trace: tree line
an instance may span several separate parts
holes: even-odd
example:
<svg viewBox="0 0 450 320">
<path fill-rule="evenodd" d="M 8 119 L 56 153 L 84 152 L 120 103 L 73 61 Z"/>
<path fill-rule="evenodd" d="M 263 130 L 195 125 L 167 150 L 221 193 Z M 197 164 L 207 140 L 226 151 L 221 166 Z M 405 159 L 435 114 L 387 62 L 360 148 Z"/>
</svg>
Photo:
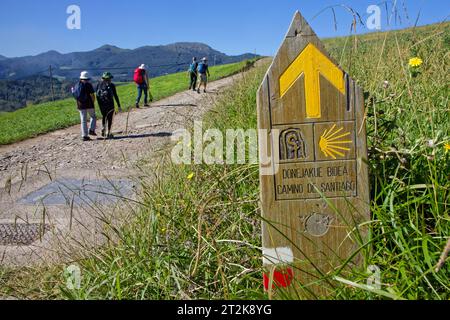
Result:
<svg viewBox="0 0 450 320">
<path fill-rule="evenodd" d="M 20 80 L 0 80 L 0 112 L 9 112 L 14 111 L 32 104 L 37 104 L 70 97 L 71 93 L 71 88 L 73 85 L 73 81 L 65 80 L 59 80 L 53 77 L 53 89 L 54 95 L 52 95 L 51 84 L 51 77 L 39 75 Z"/>
</svg>

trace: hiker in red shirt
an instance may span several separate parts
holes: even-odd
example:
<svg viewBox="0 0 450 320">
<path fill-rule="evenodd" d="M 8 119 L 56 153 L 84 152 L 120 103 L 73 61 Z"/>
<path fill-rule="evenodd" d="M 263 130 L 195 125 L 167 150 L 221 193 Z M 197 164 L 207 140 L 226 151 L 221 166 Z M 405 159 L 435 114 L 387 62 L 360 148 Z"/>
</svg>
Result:
<svg viewBox="0 0 450 320">
<path fill-rule="evenodd" d="M 145 64 L 143 64 L 137 68 L 134 72 L 134 82 L 136 83 L 138 91 L 138 96 L 136 100 L 136 108 L 139 108 L 139 104 L 142 96 L 142 93 L 144 93 L 144 106 L 147 107 L 148 105 L 149 82 L 148 72 L 147 72 Z M 150 102 L 154 100 L 153 99 L 150 92 Z"/>
</svg>

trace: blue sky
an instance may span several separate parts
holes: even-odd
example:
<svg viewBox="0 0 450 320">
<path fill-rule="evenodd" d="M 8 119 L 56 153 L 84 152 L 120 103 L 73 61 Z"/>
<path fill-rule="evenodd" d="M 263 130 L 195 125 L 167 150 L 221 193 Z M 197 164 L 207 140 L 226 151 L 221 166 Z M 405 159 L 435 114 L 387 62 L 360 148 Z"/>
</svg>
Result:
<svg viewBox="0 0 450 320">
<path fill-rule="evenodd" d="M 110 44 L 131 49 L 146 45 L 166 44 L 181 41 L 203 42 L 227 54 L 238 54 L 255 51 L 260 54 L 273 55 L 279 46 L 295 11 L 299 10 L 311 24 L 320 37 L 331 37 L 349 34 L 352 17 L 343 7 L 335 7 L 338 28 L 335 30 L 332 10 L 326 10 L 315 18 L 319 12 L 331 5 L 344 4 L 353 8 L 360 13 L 365 21 L 368 16 L 366 12 L 368 5 L 379 4 L 382 11 L 382 30 L 406 27 L 413 25 L 420 11 L 419 25 L 440 22 L 448 18 L 450 11 L 449 0 L 397 0 L 397 6 L 402 22 L 393 20 L 391 26 L 387 26 L 387 17 L 384 1 L 380 0 L 215 0 L 169 0 L 165 1 L 143 0 L 128 1 L 114 0 L 0 0 L 0 54 L 10 57 L 16 56 L 33 55 L 50 50 L 56 50 L 60 52 L 85 51 L 94 49 L 105 44 Z M 81 30 L 68 30 L 66 26 L 67 17 L 66 8 L 73 3 L 81 8 Z M 403 2 L 407 8 L 409 19 L 405 16 Z M 366 28 L 359 26 L 359 32 L 368 32 Z M 388 1 L 389 10 L 395 1 Z"/>
</svg>

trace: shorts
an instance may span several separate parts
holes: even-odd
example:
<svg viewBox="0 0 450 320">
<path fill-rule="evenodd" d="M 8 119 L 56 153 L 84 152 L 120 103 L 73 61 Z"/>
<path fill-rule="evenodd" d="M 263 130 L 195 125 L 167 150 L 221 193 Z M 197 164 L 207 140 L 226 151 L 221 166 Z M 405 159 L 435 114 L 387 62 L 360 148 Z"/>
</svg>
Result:
<svg viewBox="0 0 450 320">
<path fill-rule="evenodd" d="M 200 79 L 202 83 L 206 83 L 208 82 L 208 78 L 206 74 L 200 74 Z"/>
</svg>

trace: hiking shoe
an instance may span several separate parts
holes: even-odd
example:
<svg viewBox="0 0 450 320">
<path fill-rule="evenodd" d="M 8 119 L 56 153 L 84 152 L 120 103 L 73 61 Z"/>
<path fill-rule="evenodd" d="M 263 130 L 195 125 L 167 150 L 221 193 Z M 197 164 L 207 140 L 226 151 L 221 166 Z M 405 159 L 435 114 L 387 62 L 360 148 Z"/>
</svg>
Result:
<svg viewBox="0 0 450 320">
<path fill-rule="evenodd" d="M 207 93 L 206 89 L 205 88 L 204 93 Z"/>
<path fill-rule="evenodd" d="M 95 131 L 90 130 L 89 133 L 89 135 L 93 136 L 97 136 L 97 133 L 96 135 Z"/>
<path fill-rule="evenodd" d="M 91 138 L 88 136 L 84 137 L 81 139 L 84 141 L 91 141 Z"/>
<path fill-rule="evenodd" d="M 198 89 L 197 92 L 198 93 L 200 94 L 200 89 Z"/>
<path fill-rule="evenodd" d="M 140 104 L 136 104 L 135 106 L 138 110 L 140 108 L 139 105 Z"/>
<path fill-rule="evenodd" d="M 107 135 L 107 139 L 114 139 L 114 135 L 110 133 Z"/>
<path fill-rule="evenodd" d="M 145 107 L 149 107 L 149 104 L 148 103 L 143 106 Z"/>
<path fill-rule="evenodd" d="M 106 133 L 105 134 L 105 129 L 102 129 L 101 135 L 103 136 L 101 137 L 105 137 Z"/>
</svg>

